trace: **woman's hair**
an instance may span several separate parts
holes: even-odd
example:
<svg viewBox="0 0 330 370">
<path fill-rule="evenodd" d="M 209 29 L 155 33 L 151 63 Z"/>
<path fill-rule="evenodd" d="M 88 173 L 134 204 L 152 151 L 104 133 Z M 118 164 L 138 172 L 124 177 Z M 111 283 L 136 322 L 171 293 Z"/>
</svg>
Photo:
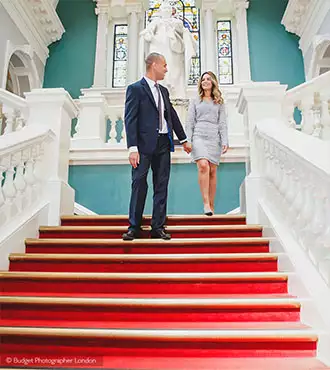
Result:
<svg viewBox="0 0 330 370">
<path fill-rule="evenodd" d="M 199 80 L 198 85 L 198 93 L 202 101 L 204 96 L 204 91 L 202 87 L 202 83 L 203 77 L 207 74 L 211 77 L 212 87 L 211 96 L 213 100 L 216 104 L 223 104 L 224 102 L 222 95 L 219 89 L 218 84 L 217 78 L 213 72 L 209 71 L 207 71 L 202 74 Z"/>
</svg>

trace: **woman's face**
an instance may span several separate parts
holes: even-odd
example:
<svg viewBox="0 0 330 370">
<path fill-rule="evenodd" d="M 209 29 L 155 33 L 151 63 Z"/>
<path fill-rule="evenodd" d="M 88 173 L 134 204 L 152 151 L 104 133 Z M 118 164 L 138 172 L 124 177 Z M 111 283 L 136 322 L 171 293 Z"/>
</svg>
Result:
<svg viewBox="0 0 330 370">
<path fill-rule="evenodd" d="M 210 75 L 208 74 L 204 74 L 204 77 L 203 75 L 201 85 L 203 89 L 204 90 L 211 90 L 212 88 L 212 80 Z"/>
</svg>

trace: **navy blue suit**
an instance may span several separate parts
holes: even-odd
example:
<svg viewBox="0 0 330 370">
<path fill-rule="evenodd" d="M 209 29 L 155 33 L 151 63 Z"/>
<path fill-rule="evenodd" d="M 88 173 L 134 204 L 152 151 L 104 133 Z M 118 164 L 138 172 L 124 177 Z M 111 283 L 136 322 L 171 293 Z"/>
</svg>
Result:
<svg viewBox="0 0 330 370">
<path fill-rule="evenodd" d="M 136 169 L 132 168 L 132 186 L 129 213 L 129 219 L 130 229 L 136 230 L 140 229 L 148 187 L 147 182 L 147 177 L 150 166 L 153 172 L 153 185 L 154 189 L 153 202 L 152 229 L 157 230 L 162 229 L 165 223 L 166 216 L 168 185 L 170 173 L 170 151 L 174 151 L 173 130 L 181 142 L 186 140 L 186 135 L 176 112 L 170 102 L 168 90 L 164 87 L 160 85 L 160 89 L 164 100 L 164 114 L 168 129 L 168 134 L 159 134 L 159 113 L 152 93 L 146 80 L 143 77 L 141 80 L 132 84 L 127 87 L 125 107 L 125 124 L 128 148 L 133 146 L 137 146 L 140 156 L 140 163 Z"/>
</svg>

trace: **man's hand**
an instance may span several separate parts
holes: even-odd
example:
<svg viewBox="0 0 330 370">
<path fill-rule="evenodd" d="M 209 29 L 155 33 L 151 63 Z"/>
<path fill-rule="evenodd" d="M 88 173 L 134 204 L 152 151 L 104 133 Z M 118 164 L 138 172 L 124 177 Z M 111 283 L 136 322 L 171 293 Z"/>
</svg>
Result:
<svg viewBox="0 0 330 370">
<path fill-rule="evenodd" d="M 222 154 L 226 153 L 228 149 L 228 145 L 223 145 L 222 148 Z"/>
<path fill-rule="evenodd" d="M 184 151 L 188 154 L 190 154 L 192 150 L 192 144 L 188 142 L 184 142 L 186 143 L 183 143 L 183 147 Z"/>
<path fill-rule="evenodd" d="M 129 161 L 133 168 L 137 168 L 137 165 L 138 167 L 140 161 L 140 157 L 138 152 L 133 152 L 129 154 Z"/>
</svg>

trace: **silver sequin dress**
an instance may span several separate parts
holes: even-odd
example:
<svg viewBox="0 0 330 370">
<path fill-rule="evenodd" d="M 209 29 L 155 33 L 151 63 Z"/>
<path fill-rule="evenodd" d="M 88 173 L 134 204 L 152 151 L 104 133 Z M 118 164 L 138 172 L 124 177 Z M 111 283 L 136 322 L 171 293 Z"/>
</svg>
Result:
<svg viewBox="0 0 330 370">
<path fill-rule="evenodd" d="M 187 138 L 192 144 L 192 158 L 194 162 L 200 159 L 206 159 L 210 162 L 216 165 L 219 165 L 221 153 L 222 153 L 222 145 L 228 145 L 228 137 L 227 122 L 225 108 L 224 104 L 217 104 L 212 101 L 202 101 L 199 98 L 191 99 L 187 115 L 186 130 Z"/>
</svg>

